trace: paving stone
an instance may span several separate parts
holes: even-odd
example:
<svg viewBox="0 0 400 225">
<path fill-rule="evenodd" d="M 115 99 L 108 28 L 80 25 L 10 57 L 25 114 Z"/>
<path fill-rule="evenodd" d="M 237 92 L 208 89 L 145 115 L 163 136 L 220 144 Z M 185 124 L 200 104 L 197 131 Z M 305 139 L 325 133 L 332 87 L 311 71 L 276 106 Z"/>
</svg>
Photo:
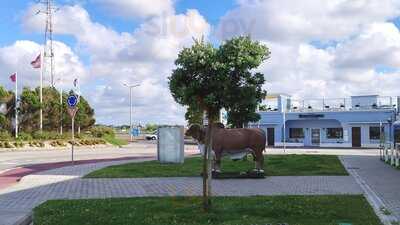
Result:
<svg viewBox="0 0 400 225">
<path fill-rule="evenodd" d="M 80 179 L 83 175 L 108 166 L 127 163 L 133 161 L 129 160 L 128 161 L 106 162 L 65 167 L 42 172 L 24 177 L 21 182 L 16 185 L 0 191 L 0 212 L 4 212 L 14 210 L 22 210 L 27 212 L 42 203 L 50 199 L 82 199 L 128 197 L 163 196 L 200 196 L 202 193 L 202 179 L 198 177 L 166 178 L 101 179 Z M 217 196 L 243 196 L 266 195 L 312 195 L 363 194 L 362 190 L 352 176 L 279 176 L 277 177 L 267 177 L 266 179 L 212 180 L 212 186 L 213 194 Z"/>
</svg>

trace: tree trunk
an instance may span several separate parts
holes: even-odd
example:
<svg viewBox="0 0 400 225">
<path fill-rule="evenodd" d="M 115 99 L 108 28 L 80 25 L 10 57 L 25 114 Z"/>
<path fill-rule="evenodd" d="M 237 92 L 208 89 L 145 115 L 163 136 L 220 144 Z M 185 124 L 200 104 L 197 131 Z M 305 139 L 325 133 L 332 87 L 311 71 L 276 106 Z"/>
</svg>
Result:
<svg viewBox="0 0 400 225">
<path fill-rule="evenodd" d="M 212 124 L 216 122 L 219 122 L 219 113 L 217 114 L 213 114 L 209 112 L 207 112 L 207 116 L 208 124 L 206 131 L 205 149 L 205 153 L 203 157 L 203 207 L 205 212 L 209 212 L 210 211 L 212 202 L 211 203 L 212 191 L 211 185 L 212 171 L 212 136 L 213 128 Z"/>
<path fill-rule="evenodd" d="M 211 132 L 212 126 L 210 126 L 210 121 L 206 131 L 206 137 L 205 150 L 203 158 L 203 208 L 205 212 L 209 211 L 211 207 L 211 155 L 211 148 L 210 144 L 211 138 Z"/>
</svg>

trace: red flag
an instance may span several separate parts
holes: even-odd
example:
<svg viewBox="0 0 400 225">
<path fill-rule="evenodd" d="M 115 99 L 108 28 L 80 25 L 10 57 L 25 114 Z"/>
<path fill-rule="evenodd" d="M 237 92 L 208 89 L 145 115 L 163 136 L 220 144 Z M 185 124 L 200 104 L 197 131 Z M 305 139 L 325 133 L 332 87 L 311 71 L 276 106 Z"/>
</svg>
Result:
<svg viewBox="0 0 400 225">
<path fill-rule="evenodd" d="M 34 61 L 31 62 L 32 67 L 36 69 L 41 68 L 41 54 L 39 54 Z"/>
<path fill-rule="evenodd" d="M 12 82 L 16 82 L 16 73 L 12 74 L 10 77 L 10 79 Z"/>
</svg>

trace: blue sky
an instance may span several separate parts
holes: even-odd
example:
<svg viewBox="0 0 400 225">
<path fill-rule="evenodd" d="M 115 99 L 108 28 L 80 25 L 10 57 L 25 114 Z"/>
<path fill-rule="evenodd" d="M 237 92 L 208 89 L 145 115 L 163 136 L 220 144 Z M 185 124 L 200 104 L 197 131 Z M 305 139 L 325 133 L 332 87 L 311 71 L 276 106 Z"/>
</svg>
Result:
<svg viewBox="0 0 400 225">
<path fill-rule="evenodd" d="M 294 1 L 290 0 L 159 0 L 55 0 L 59 9 L 56 13 L 56 76 L 61 81 L 57 85 L 66 89 L 70 88 L 72 79 L 79 76 L 82 92 L 95 108 L 97 122 L 109 124 L 122 124 L 128 121 L 128 90 L 122 87 L 122 83 L 139 82 L 143 85 L 134 91 L 135 107 L 134 121 L 142 123 L 184 124 L 185 108 L 176 104 L 169 93 L 167 79 L 174 67 L 174 60 L 181 49 L 192 45 L 192 37 L 205 37 L 216 45 L 227 38 L 246 34 L 268 46 L 272 53 L 271 58 L 262 64 L 258 70 L 264 74 L 267 81 L 264 87 L 268 92 L 285 92 L 297 98 L 334 97 L 345 97 L 349 95 L 362 94 L 400 95 L 398 87 L 400 83 L 400 2 L 393 0 L 367 1 L 340 0 L 325 1 L 317 0 Z M 29 63 L 39 51 L 43 42 L 44 21 L 42 17 L 33 15 L 40 6 L 33 0 L 4 1 L 0 10 L 0 70 L 7 74 L 18 70 L 23 78 L 21 86 L 37 86 L 37 72 L 29 68 Z M 0 82 L 7 88 L 13 88 L 4 75 L 0 77 Z M 160 27 L 165 33 L 158 33 Z"/>
<path fill-rule="evenodd" d="M 21 16 L 29 5 L 35 3 L 35 1 L 29 0 L 20 0 L 16 1 L 5 1 L 0 9 L 0 31 L 2 35 L 0 37 L 0 45 L 5 45 L 12 44 L 15 40 L 22 39 L 27 39 L 39 42 L 43 39 L 42 34 L 25 32 L 21 26 Z M 196 9 L 205 17 L 209 23 L 216 25 L 221 17 L 236 4 L 235 1 L 229 0 L 209 1 L 187 0 L 179 0 L 176 4 L 176 9 L 177 13 L 184 13 L 188 9 Z M 96 4 L 90 1 L 75 1 L 85 7 L 94 21 L 100 23 L 117 31 L 122 32 L 131 32 L 141 23 L 137 19 L 117 18 L 108 14 L 107 12 Z M 69 36 L 59 35 L 57 39 L 72 45 L 75 44 L 75 40 Z M 73 1 L 70 0 L 56 0 L 56 4 L 67 4 Z"/>
</svg>

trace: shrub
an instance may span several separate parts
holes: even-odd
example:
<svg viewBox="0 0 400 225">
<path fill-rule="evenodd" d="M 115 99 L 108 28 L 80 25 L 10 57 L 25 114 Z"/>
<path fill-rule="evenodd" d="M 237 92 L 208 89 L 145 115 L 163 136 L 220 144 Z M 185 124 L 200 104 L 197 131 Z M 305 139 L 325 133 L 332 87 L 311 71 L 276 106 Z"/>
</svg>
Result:
<svg viewBox="0 0 400 225">
<path fill-rule="evenodd" d="M 18 139 L 18 140 L 23 141 L 31 141 L 33 139 L 31 134 L 23 132 L 21 132 L 20 134 L 19 132 Z"/>
<path fill-rule="evenodd" d="M 14 147 L 19 148 L 25 147 L 23 146 L 25 145 L 21 142 L 18 141 L 13 143 Z"/>
<path fill-rule="evenodd" d="M 114 137 L 115 136 L 115 132 L 112 128 L 103 126 L 97 126 L 90 129 L 90 132 L 93 137 L 99 138 L 103 138 L 105 136 L 110 136 Z"/>
<path fill-rule="evenodd" d="M 6 141 L 5 143 L 4 141 L 4 147 L 7 148 L 13 148 L 14 147 L 10 142 Z"/>
<path fill-rule="evenodd" d="M 32 134 L 32 137 L 37 140 L 51 140 L 62 139 L 66 136 L 62 135 L 61 135 L 57 132 L 50 132 L 46 131 L 40 132 L 41 131 L 37 131 Z"/>
<path fill-rule="evenodd" d="M 0 140 L 10 140 L 11 138 L 11 136 L 9 132 L 5 130 L 0 130 Z"/>
<path fill-rule="evenodd" d="M 65 142 L 58 140 L 57 142 L 58 146 L 65 147 L 66 146 Z"/>
</svg>

